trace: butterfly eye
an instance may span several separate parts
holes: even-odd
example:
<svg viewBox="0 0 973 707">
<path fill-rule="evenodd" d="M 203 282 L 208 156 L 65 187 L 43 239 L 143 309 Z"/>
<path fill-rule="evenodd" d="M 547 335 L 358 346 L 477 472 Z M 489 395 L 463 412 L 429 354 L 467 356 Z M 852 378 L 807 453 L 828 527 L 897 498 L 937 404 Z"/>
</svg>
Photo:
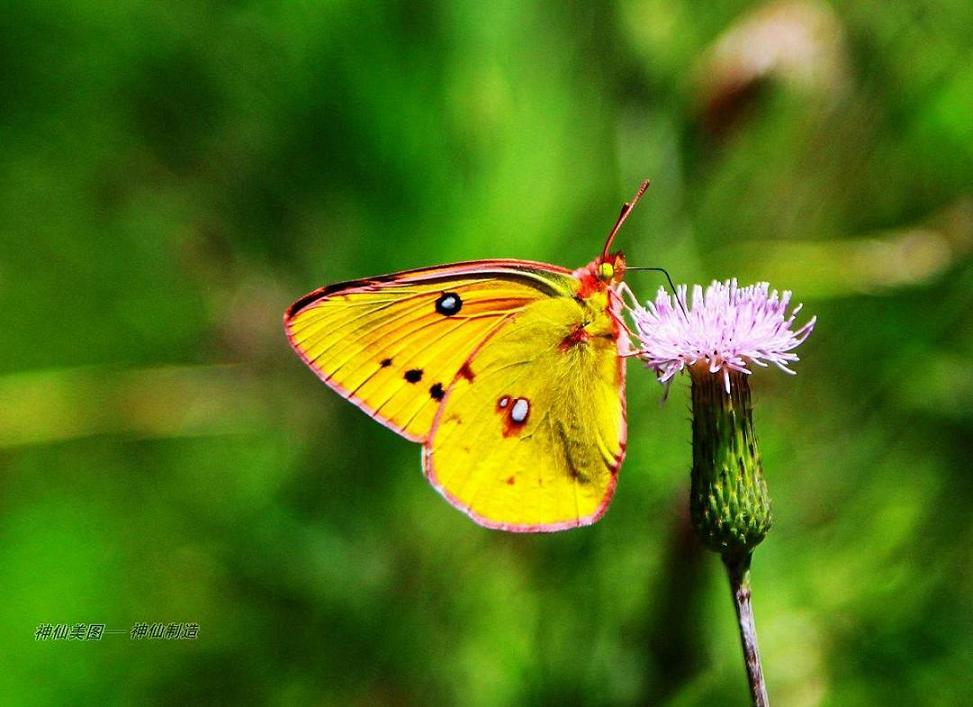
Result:
<svg viewBox="0 0 973 707">
<path fill-rule="evenodd" d="M 612 279 L 614 275 L 615 270 L 613 264 L 606 262 L 604 262 L 599 265 L 598 270 L 598 274 L 600 279 L 607 281 Z"/>
</svg>

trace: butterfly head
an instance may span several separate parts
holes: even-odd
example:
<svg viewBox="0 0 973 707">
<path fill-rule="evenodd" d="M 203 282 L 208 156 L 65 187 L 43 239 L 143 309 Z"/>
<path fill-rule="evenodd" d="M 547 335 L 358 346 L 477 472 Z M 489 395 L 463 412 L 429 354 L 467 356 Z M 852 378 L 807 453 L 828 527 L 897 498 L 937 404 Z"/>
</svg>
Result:
<svg viewBox="0 0 973 707">
<path fill-rule="evenodd" d="M 618 284 L 623 279 L 625 270 L 625 260 L 622 251 L 615 252 L 617 253 L 599 257 L 595 262 L 595 274 L 598 280 L 608 286 Z"/>
<path fill-rule="evenodd" d="M 586 297 L 596 292 L 603 292 L 607 289 L 621 282 L 625 272 L 625 259 L 623 253 L 620 251 L 612 254 L 601 255 L 586 266 L 575 271 L 574 275 L 580 281 L 579 296 Z"/>
<path fill-rule="evenodd" d="M 611 254 L 609 250 L 617 234 L 634 207 L 649 187 L 649 180 L 644 180 L 632 200 L 624 204 L 614 225 L 610 231 L 601 254 L 588 266 L 575 273 L 582 283 L 581 291 L 582 297 L 587 293 L 604 290 L 620 283 L 624 277 L 625 267 L 625 259 L 621 250 Z"/>
</svg>

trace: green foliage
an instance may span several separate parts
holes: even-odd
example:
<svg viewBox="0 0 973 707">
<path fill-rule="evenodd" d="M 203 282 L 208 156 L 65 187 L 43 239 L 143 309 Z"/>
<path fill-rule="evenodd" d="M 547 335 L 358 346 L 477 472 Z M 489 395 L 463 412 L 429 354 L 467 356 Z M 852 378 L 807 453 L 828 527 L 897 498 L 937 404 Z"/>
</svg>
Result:
<svg viewBox="0 0 973 707">
<path fill-rule="evenodd" d="M 665 407 L 657 384 L 630 363 L 628 454 L 614 505 L 596 527 L 548 536 L 512 536 L 480 529 L 440 499 L 421 477 L 417 448 L 373 423 L 321 386 L 288 350 L 279 320 L 289 301 L 326 282 L 461 259 L 516 256 L 580 266 L 596 254 L 622 200 L 647 176 L 654 185 L 618 239 L 633 265 L 666 266 L 680 283 L 735 276 L 791 289 L 819 319 L 794 378 L 758 370 L 753 378 L 756 423 L 776 521 L 753 566 L 754 602 L 770 696 L 785 705 L 973 704 L 970 547 L 973 251 L 973 6 L 967 1 L 788 3 L 769 16 L 760 3 L 621 0 L 615 3 L 330 2 L 35 2 L 11 3 L 0 12 L 0 502 L 1 700 L 4 704 L 173 703 L 366 704 L 743 704 L 747 695 L 729 595 L 720 563 L 692 540 L 687 505 L 691 456 L 687 382 L 677 382 Z M 41 623 L 101 623 L 124 630 L 137 622 L 199 622 L 198 640 L 34 641 Z M 629 282 L 644 300 L 661 284 L 654 275 L 633 272 Z M 738 71 L 751 51 L 772 59 L 761 73 Z"/>
</svg>

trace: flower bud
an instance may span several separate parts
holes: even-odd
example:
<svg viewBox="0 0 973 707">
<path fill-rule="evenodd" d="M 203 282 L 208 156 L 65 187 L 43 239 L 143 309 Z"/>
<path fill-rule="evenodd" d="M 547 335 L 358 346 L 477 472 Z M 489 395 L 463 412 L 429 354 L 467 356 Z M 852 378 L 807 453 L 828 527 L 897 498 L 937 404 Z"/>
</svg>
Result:
<svg viewBox="0 0 973 707">
<path fill-rule="evenodd" d="M 713 373 L 704 361 L 689 368 L 692 385 L 692 431 L 693 462 L 691 474 L 690 508 L 693 525 L 699 537 L 708 548 L 721 554 L 726 559 L 739 558 L 750 554 L 766 535 L 772 525 L 771 504 L 764 476 L 753 425 L 750 395 L 749 374 L 738 371 L 729 371 L 729 392 L 724 376 Z"/>
</svg>

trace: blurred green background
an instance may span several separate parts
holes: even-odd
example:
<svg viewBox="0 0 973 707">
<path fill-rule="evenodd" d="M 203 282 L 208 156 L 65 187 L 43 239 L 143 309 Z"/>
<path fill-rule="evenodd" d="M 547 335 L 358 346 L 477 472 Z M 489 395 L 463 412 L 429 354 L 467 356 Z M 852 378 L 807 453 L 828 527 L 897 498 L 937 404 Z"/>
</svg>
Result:
<svg viewBox="0 0 973 707">
<path fill-rule="evenodd" d="M 0 700 L 4 704 L 239 703 L 345 705 L 746 704 L 747 693 L 729 596 L 719 560 L 696 547 L 686 521 L 689 456 L 686 381 L 678 382 L 665 406 L 652 375 L 629 364 L 629 451 L 613 506 L 597 526 L 551 536 L 517 536 L 482 530 L 440 499 L 420 475 L 419 449 L 371 421 L 321 385 L 288 349 L 279 320 L 289 301 L 327 282 L 462 259 L 517 256 L 577 267 L 594 257 L 621 204 L 645 176 L 654 184 L 618 239 L 632 264 L 667 267 L 679 283 L 731 277 L 790 289 L 820 321 L 792 378 L 767 370 L 755 374 L 756 423 L 775 507 L 776 526 L 754 559 L 755 608 L 771 697 L 780 705 L 973 704 L 973 576 L 971 572 L 973 419 L 973 5 L 967 0 L 693 3 L 677 0 L 590 2 L 64 2 L 7 3 L 0 12 L 0 562 Z M 198 622 L 198 640 L 35 641 L 39 623 L 98 623 L 125 630 L 137 622 Z M 651 272 L 628 278 L 643 300 L 661 284 Z"/>
</svg>

